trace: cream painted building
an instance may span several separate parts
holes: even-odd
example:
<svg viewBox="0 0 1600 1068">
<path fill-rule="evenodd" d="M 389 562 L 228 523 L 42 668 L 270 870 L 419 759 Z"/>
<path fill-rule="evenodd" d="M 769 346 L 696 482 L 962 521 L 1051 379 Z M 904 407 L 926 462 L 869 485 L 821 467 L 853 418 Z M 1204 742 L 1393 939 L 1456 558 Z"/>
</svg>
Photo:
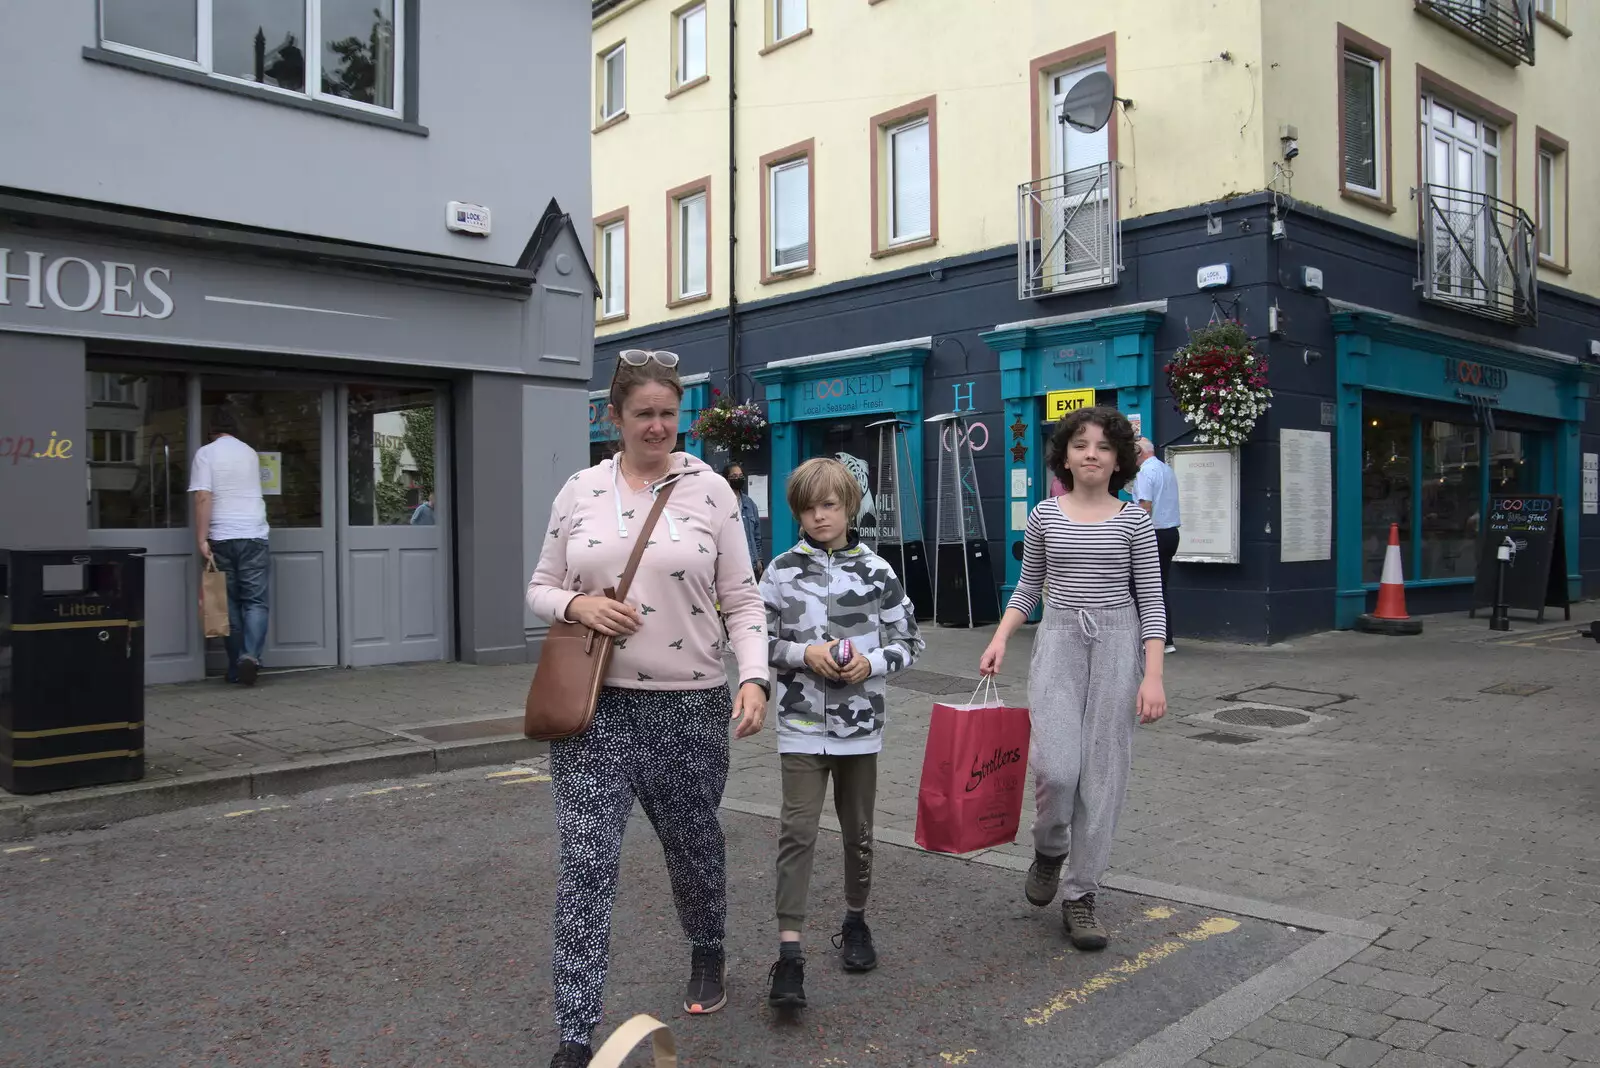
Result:
<svg viewBox="0 0 1600 1068">
<path fill-rule="evenodd" d="M 1224 315 L 1241 317 L 1271 359 L 1278 402 L 1243 453 L 1246 489 L 1232 530 L 1233 560 L 1272 558 L 1254 569 L 1232 562 L 1178 564 L 1171 584 L 1178 618 L 1203 601 L 1226 618 L 1186 629 L 1256 637 L 1347 624 L 1369 599 L 1391 519 L 1402 524 L 1407 578 L 1427 605 L 1463 604 L 1472 584 L 1476 518 L 1494 493 L 1538 491 L 1566 498 L 1566 588 L 1600 587 L 1600 520 L 1583 510 L 1583 466 L 1600 448 L 1588 399 L 1600 350 L 1600 130 L 1600 6 L 1582 0 L 1136 0 L 1077 6 L 1043 0 L 601 0 L 593 5 L 594 251 L 604 293 L 597 314 L 597 389 L 617 348 L 669 347 L 739 395 L 764 396 L 773 412 L 773 449 L 755 461 L 779 481 L 792 461 L 848 439 L 869 450 L 872 435 L 848 420 L 893 412 L 909 423 L 952 411 L 976 425 L 982 525 L 965 540 L 986 543 L 1000 594 L 1016 579 L 1014 505 L 1041 497 L 1043 394 L 1081 384 L 1138 419 L 1158 445 L 1187 442 L 1159 367 L 1192 325 Z M 1281 428 L 1330 434 L 1338 544 L 1325 561 L 1283 558 L 1275 444 Z M 876 360 L 917 387 L 805 417 L 794 393 L 873 370 Z M 932 428 L 910 434 L 923 486 L 936 479 L 941 439 Z M 1368 462 L 1392 422 L 1407 442 L 1381 479 Z M 1500 389 L 1463 388 L 1441 361 L 1484 368 Z M 774 492 L 770 533 L 781 548 L 794 526 Z M 1107 352 L 1063 365 L 1058 353 L 1099 346 Z M 918 502 L 932 525 L 938 505 L 931 489 Z"/>
</svg>

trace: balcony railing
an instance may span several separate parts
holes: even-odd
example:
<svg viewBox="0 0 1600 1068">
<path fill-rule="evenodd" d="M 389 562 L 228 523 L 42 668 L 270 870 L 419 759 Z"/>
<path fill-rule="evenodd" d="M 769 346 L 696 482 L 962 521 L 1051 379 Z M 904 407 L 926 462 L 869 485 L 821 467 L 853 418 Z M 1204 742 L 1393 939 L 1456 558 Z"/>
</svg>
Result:
<svg viewBox="0 0 1600 1068">
<path fill-rule="evenodd" d="M 1535 17 L 1534 0 L 1414 0 L 1417 9 L 1441 21 L 1452 28 L 1471 37 L 1514 64 L 1520 61 L 1533 65 L 1535 61 L 1534 31 Z"/>
<path fill-rule="evenodd" d="M 1120 222 L 1117 187 L 1117 163 L 1106 163 L 1044 178 L 1019 186 L 1019 297 L 1026 299 L 1117 284 L 1122 267 Z"/>
<path fill-rule="evenodd" d="M 1419 255 L 1418 282 L 1425 299 L 1485 317 L 1523 325 L 1532 325 L 1537 322 L 1536 229 L 1529 216 L 1513 204 L 1480 193 L 1437 185 L 1424 185 L 1419 191 Z"/>
</svg>

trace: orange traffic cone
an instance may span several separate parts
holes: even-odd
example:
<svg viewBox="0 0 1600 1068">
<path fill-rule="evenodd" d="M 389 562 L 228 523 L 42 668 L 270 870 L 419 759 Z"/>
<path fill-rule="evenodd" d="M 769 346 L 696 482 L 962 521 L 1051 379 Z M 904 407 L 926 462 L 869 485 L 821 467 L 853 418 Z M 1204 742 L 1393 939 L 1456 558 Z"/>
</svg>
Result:
<svg viewBox="0 0 1600 1068">
<path fill-rule="evenodd" d="M 1380 580 L 1376 611 L 1358 616 L 1356 628 L 1366 632 L 1393 635 L 1413 635 L 1422 633 L 1422 623 L 1406 613 L 1398 524 L 1391 523 L 1388 544 Z"/>
</svg>

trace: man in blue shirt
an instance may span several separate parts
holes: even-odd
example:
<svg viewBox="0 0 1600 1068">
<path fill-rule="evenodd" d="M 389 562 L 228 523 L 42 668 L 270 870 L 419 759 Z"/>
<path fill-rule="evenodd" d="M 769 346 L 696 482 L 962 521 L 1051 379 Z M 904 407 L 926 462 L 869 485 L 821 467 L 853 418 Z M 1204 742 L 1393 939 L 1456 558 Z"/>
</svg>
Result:
<svg viewBox="0 0 1600 1068">
<path fill-rule="evenodd" d="M 1137 442 L 1139 466 L 1134 485 L 1134 500 L 1151 515 L 1156 534 L 1160 565 L 1160 571 L 1167 622 L 1166 653 L 1176 652 L 1172 636 L 1173 632 L 1170 598 L 1167 594 L 1171 561 L 1177 550 L 1179 542 L 1180 510 L 1175 476 L 1170 467 L 1156 457 L 1153 442 L 1141 437 Z"/>
</svg>

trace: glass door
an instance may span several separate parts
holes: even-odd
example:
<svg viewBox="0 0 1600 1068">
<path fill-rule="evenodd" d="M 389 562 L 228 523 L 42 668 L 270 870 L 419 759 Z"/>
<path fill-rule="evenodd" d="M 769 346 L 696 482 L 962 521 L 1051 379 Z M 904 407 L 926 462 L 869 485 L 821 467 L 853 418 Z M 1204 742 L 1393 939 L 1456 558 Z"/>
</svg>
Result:
<svg viewBox="0 0 1600 1068">
<path fill-rule="evenodd" d="M 200 427 L 208 426 L 212 411 L 225 406 L 236 416 L 244 442 L 256 450 L 261 460 L 262 486 L 270 532 L 269 626 L 264 666 L 268 668 L 333 666 L 339 663 L 334 458 L 335 390 L 319 386 L 264 387 L 259 380 L 233 381 L 208 376 L 202 381 Z"/>
<path fill-rule="evenodd" d="M 350 666 L 446 659 L 451 616 L 448 592 L 450 511 L 445 497 L 444 402 L 438 390 L 424 387 L 351 386 L 339 390 L 342 514 L 340 531 L 341 662 Z"/>
</svg>

